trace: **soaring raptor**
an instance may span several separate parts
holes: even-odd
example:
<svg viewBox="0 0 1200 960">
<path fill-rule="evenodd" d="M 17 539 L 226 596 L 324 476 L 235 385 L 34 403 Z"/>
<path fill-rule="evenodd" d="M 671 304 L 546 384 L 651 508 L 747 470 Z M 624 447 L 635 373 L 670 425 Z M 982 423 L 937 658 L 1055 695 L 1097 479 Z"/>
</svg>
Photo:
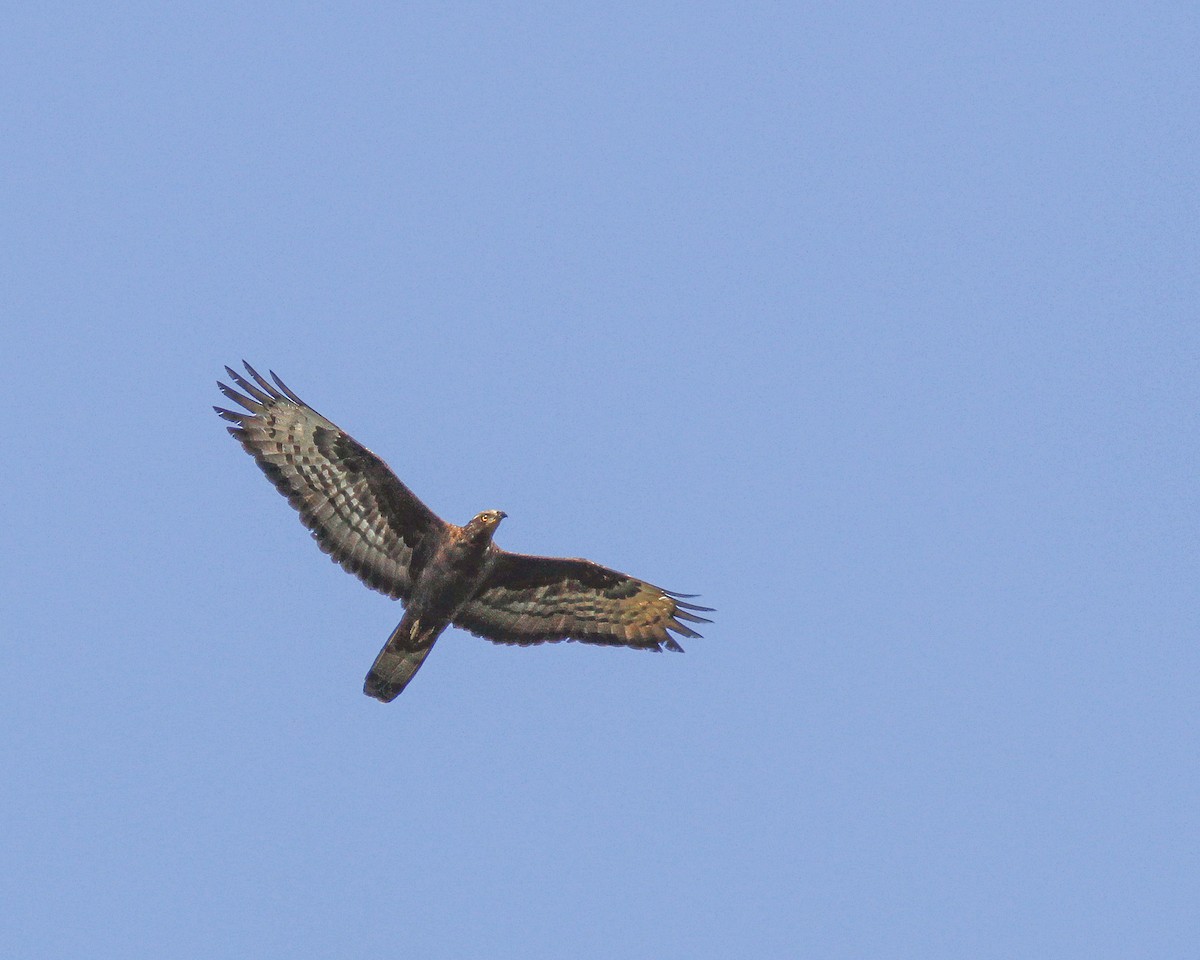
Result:
<svg viewBox="0 0 1200 960">
<path fill-rule="evenodd" d="M 220 416 L 235 425 L 228 429 L 300 515 L 323 552 L 370 587 L 404 603 L 406 610 L 367 674 L 363 692 L 386 703 L 394 699 L 414 676 L 441 633 L 451 624 L 496 643 L 525 645 L 565 640 L 657 651 L 683 651 L 672 635 L 699 637 L 685 622 L 710 622 L 696 613 L 711 610 L 685 601 L 688 595 L 671 592 L 587 560 L 530 556 L 506 552 L 491 542 L 504 511 L 483 510 L 462 528 L 440 519 L 401 482 L 382 460 L 305 403 L 272 372 L 270 383 L 246 363 L 248 378 L 226 366 L 226 372 L 241 392 L 219 381 L 221 392 L 248 412 L 213 407 Z"/>
</svg>

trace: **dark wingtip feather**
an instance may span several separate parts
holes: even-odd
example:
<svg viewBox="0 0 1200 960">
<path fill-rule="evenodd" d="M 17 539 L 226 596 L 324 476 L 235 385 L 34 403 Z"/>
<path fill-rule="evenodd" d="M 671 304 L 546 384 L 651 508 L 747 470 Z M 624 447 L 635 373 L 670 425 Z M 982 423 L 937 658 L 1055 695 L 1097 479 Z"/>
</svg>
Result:
<svg viewBox="0 0 1200 960">
<path fill-rule="evenodd" d="M 307 406 L 281 379 L 272 369 L 269 373 L 272 379 L 282 393 L 289 399 L 299 405 Z"/>
<path fill-rule="evenodd" d="M 715 608 L 712 608 L 690 603 L 684 601 L 696 598 L 700 594 L 688 594 L 660 588 L 661 592 L 675 600 L 678 607 L 694 610 L 709 612 L 713 612 Z"/>
<path fill-rule="evenodd" d="M 267 393 L 273 399 L 278 400 L 283 398 L 273 386 L 246 361 L 243 359 L 243 364 L 246 370 L 250 375 Z"/>
<path fill-rule="evenodd" d="M 228 421 L 239 424 L 244 424 L 247 420 L 252 419 L 251 415 L 239 412 L 232 411 L 219 407 L 213 406 L 213 410 L 222 418 Z"/>
<path fill-rule="evenodd" d="M 261 390 L 257 386 L 235 371 L 227 367 L 226 370 L 237 386 L 251 396 L 261 404 L 268 405 L 276 399 L 272 393 Z"/>
<path fill-rule="evenodd" d="M 254 414 L 260 413 L 264 408 L 263 404 L 238 392 L 224 383 L 218 381 L 218 386 L 225 397 Z"/>
</svg>

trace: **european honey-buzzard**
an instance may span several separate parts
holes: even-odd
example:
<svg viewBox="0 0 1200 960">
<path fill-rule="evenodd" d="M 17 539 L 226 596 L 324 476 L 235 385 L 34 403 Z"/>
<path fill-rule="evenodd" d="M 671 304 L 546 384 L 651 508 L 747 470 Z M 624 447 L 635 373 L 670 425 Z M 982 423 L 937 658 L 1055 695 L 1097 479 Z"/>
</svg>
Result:
<svg viewBox="0 0 1200 960">
<path fill-rule="evenodd" d="M 245 363 L 249 379 L 226 366 L 226 372 L 242 393 L 220 382 L 221 392 L 248 413 L 213 407 L 221 417 L 235 425 L 228 429 L 297 511 L 322 550 L 368 586 L 406 604 L 404 615 L 377 657 L 365 681 L 364 693 L 386 703 L 394 699 L 414 676 L 442 632 L 452 624 L 493 642 L 522 645 L 567 640 L 648 650 L 682 651 L 671 632 L 687 637 L 700 636 L 683 621 L 710 622 L 696 613 L 711 610 L 685 601 L 686 595 L 668 591 L 587 560 L 530 556 L 505 552 L 491 541 L 504 512 L 486 509 L 462 527 L 441 520 L 396 477 L 383 461 L 306 404 L 272 372 L 272 384 Z"/>
</svg>

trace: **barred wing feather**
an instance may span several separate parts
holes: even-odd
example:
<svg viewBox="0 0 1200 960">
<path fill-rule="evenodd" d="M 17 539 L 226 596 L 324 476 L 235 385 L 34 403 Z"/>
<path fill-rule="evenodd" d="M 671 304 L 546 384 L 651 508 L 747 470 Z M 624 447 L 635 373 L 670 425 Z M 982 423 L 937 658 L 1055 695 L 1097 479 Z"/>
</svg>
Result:
<svg viewBox="0 0 1200 960">
<path fill-rule="evenodd" d="M 684 622 L 710 622 L 697 614 L 711 609 L 686 602 L 682 596 L 587 560 L 529 556 L 499 551 L 489 576 L 474 598 L 454 618 L 455 625 L 494 642 L 524 645 L 565 640 L 644 649 L 682 651 L 672 633 L 685 637 L 701 636 Z"/>
<path fill-rule="evenodd" d="M 391 597 L 408 600 L 414 579 L 417 547 L 428 534 L 440 535 L 446 525 L 394 475 L 383 461 L 305 403 L 271 372 L 271 383 L 245 363 L 248 378 L 226 366 L 226 372 L 241 392 L 220 382 L 223 394 L 248 412 L 214 408 L 221 417 L 235 425 L 228 429 L 295 509 L 323 551 L 368 586 Z"/>
</svg>

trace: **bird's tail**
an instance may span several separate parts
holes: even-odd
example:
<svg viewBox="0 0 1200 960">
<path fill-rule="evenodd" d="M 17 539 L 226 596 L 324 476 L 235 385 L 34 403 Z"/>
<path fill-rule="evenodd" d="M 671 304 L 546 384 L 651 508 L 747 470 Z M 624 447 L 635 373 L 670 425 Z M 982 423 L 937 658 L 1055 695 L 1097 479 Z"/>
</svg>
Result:
<svg viewBox="0 0 1200 960">
<path fill-rule="evenodd" d="M 397 626 L 380 652 L 366 678 L 364 686 L 364 693 L 383 702 L 390 702 L 398 696 L 416 673 L 431 650 L 440 630 L 422 630 L 420 619 L 410 622 L 406 615 Z"/>
</svg>

